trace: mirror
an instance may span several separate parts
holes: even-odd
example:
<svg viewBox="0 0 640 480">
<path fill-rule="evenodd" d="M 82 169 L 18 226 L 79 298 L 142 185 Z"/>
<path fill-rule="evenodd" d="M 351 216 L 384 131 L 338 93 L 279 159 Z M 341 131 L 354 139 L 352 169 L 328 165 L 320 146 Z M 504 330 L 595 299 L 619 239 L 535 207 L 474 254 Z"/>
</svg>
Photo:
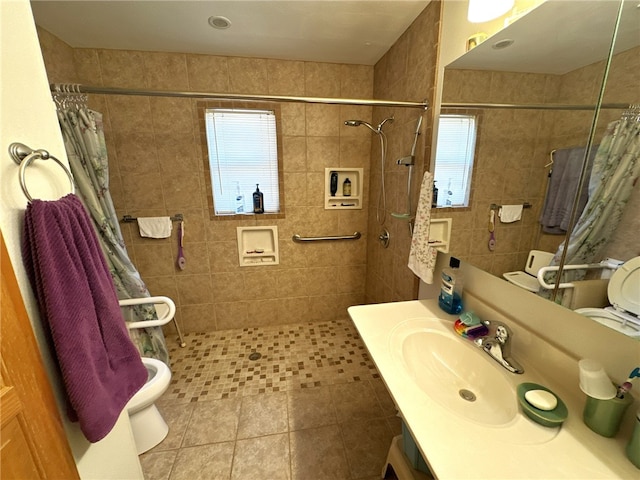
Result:
<svg viewBox="0 0 640 480">
<path fill-rule="evenodd" d="M 453 254 L 490 273 L 500 276 L 507 272 L 524 272 L 531 249 L 555 253 L 565 238 L 560 229 L 550 233 L 540 225 L 548 193 L 563 196 L 566 227 L 572 211 L 584 155 L 577 155 L 575 148 L 591 145 L 593 153 L 605 133 L 607 124 L 620 118 L 627 105 L 640 102 L 640 94 L 635 73 L 640 65 L 640 10 L 635 2 L 625 1 L 602 99 L 603 108 L 597 110 L 618 14 L 619 2 L 603 1 L 576 2 L 553 1 L 544 3 L 445 67 L 441 114 L 477 115 L 478 129 L 469 208 L 437 210 L 434 217 L 453 217 L 453 244 L 450 249 Z M 636 188 L 627 206 L 622 220 L 610 242 L 602 250 L 602 258 L 610 257 L 625 261 L 640 254 L 640 239 L 628 229 L 637 232 L 640 215 L 640 193 Z M 532 206 L 523 210 L 521 219 L 512 223 L 502 223 L 495 215 L 494 250 L 489 249 L 491 205 L 515 205 L 528 203 Z M 472 104 L 540 105 L 539 109 L 501 108 L 472 108 Z M 564 182 L 560 182 L 561 160 L 572 167 Z M 554 168 L 557 175 L 552 184 L 550 174 Z M 578 110 L 568 106 L 586 106 Z M 460 103 L 455 109 L 445 107 Z M 445 185 L 438 185 L 440 195 Z M 606 281 L 603 298 L 606 303 Z M 562 104 L 567 108 L 550 107 Z"/>
</svg>

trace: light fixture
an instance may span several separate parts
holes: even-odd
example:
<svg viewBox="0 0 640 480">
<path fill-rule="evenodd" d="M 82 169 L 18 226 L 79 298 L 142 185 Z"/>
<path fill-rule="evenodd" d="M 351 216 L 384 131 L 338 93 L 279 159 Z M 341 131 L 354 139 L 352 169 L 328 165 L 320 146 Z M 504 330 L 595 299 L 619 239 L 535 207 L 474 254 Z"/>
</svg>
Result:
<svg viewBox="0 0 640 480">
<path fill-rule="evenodd" d="M 503 15 L 513 8 L 514 4 L 514 0 L 469 0 L 468 13 L 468 21 L 472 23 L 481 23 L 489 21 L 499 17 Z"/>
<path fill-rule="evenodd" d="M 230 27 L 231 26 L 231 22 L 228 18 L 221 16 L 212 16 L 208 18 L 208 22 L 211 27 L 218 29 L 226 29 Z"/>
<path fill-rule="evenodd" d="M 492 46 L 492 48 L 497 50 L 507 48 L 514 44 L 516 42 L 512 39 L 501 39 L 503 40 L 496 41 Z"/>
</svg>

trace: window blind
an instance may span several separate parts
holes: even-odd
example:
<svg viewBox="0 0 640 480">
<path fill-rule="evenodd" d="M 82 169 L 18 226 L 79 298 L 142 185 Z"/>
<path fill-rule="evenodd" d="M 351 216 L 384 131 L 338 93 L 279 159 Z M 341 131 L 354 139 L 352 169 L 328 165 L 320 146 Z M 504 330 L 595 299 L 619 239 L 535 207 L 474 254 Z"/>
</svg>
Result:
<svg viewBox="0 0 640 480">
<path fill-rule="evenodd" d="M 205 120 L 212 187 L 214 198 L 214 207 L 216 215 L 240 214 L 253 212 L 252 196 L 257 184 L 264 197 L 265 213 L 279 213 L 278 157 L 275 112 L 267 110 L 231 109 L 211 108 L 205 110 Z"/>
<path fill-rule="evenodd" d="M 468 206 L 469 202 L 476 137 L 476 117 L 469 115 L 441 115 L 439 121 L 436 156 L 436 162 L 434 178 L 438 189 L 438 206 Z"/>
</svg>

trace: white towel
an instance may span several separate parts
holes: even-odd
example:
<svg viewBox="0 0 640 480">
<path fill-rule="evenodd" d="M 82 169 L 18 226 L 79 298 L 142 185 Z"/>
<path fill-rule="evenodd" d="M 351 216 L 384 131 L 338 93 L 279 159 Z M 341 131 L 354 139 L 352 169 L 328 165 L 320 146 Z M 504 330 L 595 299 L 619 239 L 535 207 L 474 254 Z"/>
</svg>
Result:
<svg viewBox="0 0 640 480">
<path fill-rule="evenodd" d="M 512 223 L 521 220 L 523 208 L 522 203 L 517 205 L 505 205 L 501 206 L 498 214 L 502 223 Z"/>
<path fill-rule="evenodd" d="M 437 250 L 429 245 L 429 235 L 431 210 L 433 190 L 433 174 L 429 172 L 425 172 L 421 187 L 413 232 L 409 257 L 408 267 L 427 284 L 433 283 L 433 273 L 435 266 L 437 254 Z"/>
<path fill-rule="evenodd" d="M 172 222 L 169 216 L 165 217 L 139 217 L 137 218 L 139 228 L 140 236 L 151 238 L 167 238 L 171 236 L 172 228 Z"/>
</svg>

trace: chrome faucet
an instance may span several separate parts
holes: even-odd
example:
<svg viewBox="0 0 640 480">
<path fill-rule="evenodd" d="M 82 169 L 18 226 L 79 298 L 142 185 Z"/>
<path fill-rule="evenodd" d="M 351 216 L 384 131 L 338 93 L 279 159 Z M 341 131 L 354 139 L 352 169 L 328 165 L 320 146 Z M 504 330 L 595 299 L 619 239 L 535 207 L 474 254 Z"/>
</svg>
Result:
<svg viewBox="0 0 640 480">
<path fill-rule="evenodd" d="M 509 371 L 513 373 L 520 374 L 524 373 L 524 368 L 516 361 L 511 356 L 511 338 L 513 334 L 509 328 L 502 322 L 487 322 L 496 326 L 495 336 L 489 336 L 481 337 L 475 340 L 476 345 L 479 347 L 491 357 Z"/>
</svg>

